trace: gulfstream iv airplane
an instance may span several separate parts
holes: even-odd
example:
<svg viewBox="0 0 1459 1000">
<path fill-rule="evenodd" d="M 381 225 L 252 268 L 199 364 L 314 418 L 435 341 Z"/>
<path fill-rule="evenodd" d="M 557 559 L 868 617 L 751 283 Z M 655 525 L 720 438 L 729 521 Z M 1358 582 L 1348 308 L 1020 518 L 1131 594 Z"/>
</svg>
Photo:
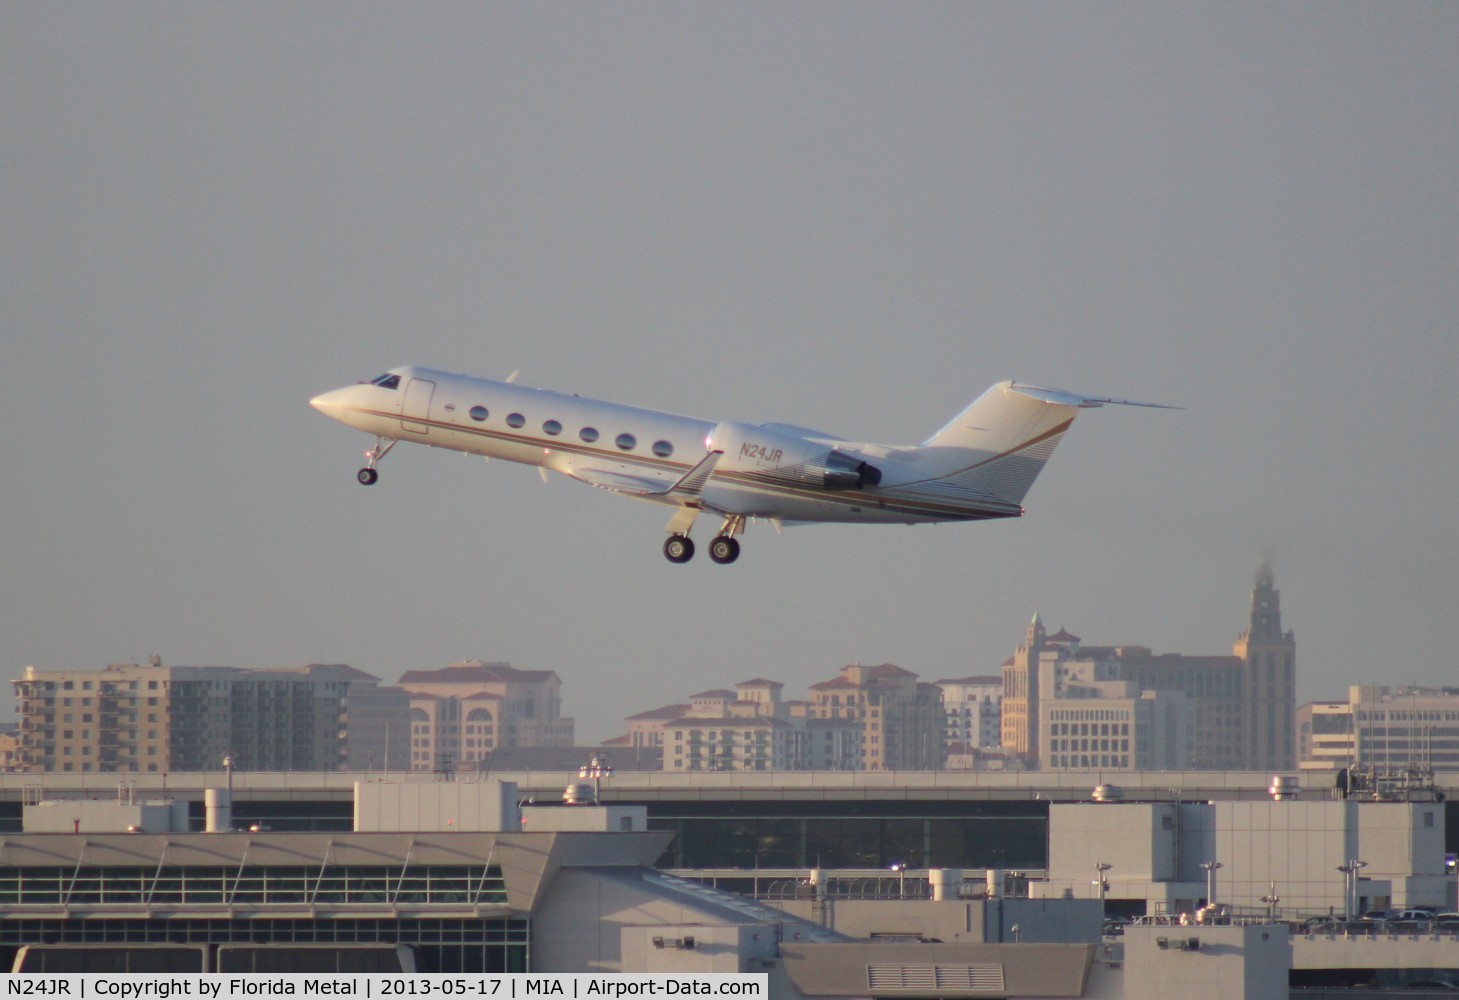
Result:
<svg viewBox="0 0 1459 1000">
<path fill-rule="evenodd" d="M 774 525 L 822 522 L 919 524 L 1022 516 L 1022 500 L 1079 409 L 1111 403 L 1144 406 L 1161 405 L 1092 397 L 1007 381 L 995 385 L 919 446 L 892 446 L 857 442 L 791 425 L 714 422 L 516 385 L 513 376 L 503 383 L 409 365 L 311 399 L 311 405 L 329 417 L 376 436 L 357 481 L 370 486 L 378 480 L 377 464 L 401 440 L 537 466 L 611 492 L 672 507 L 663 553 L 673 563 L 688 562 L 696 550 L 689 531 L 702 512 L 723 518 L 709 548 L 711 560 L 722 564 L 733 563 L 741 550 L 736 536 L 756 517 Z"/>
</svg>

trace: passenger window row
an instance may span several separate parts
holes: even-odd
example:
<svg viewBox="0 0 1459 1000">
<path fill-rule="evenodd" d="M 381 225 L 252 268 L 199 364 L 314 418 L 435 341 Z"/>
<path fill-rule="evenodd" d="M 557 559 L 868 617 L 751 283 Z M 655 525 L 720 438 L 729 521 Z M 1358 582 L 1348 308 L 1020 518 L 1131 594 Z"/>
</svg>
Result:
<svg viewBox="0 0 1459 1000">
<path fill-rule="evenodd" d="M 631 451 L 637 447 L 637 438 L 629 433 L 621 433 L 615 439 L 615 444 L 620 450 Z M 673 445 L 668 440 L 657 440 L 652 446 L 653 453 L 658 457 L 667 458 L 673 453 Z M 579 430 L 579 438 L 586 443 L 593 443 L 599 440 L 600 434 L 596 427 L 586 426 Z M 563 430 L 563 425 L 555 419 L 549 419 L 542 424 L 543 431 L 550 436 L 559 436 Z M 468 414 L 474 421 L 483 422 L 489 418 L 488 408 L 476 404 L 469 409 Z M 508 426 L 515 429 L 523 428 L 527 422 L 525 416 L 517 412 L 511 412 L 505 419 Z"/>
</svg>

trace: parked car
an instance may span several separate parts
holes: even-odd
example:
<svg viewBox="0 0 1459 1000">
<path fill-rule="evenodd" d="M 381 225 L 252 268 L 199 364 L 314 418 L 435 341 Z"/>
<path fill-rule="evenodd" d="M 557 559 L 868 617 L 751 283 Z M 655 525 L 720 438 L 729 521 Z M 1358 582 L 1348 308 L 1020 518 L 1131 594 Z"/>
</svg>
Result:
<svg viewBox="0 0 1459 1000">
<path fill-rule="evenodd" d="M 1426 918 L 1416 919 L 1403 918 L 1399 917 L 1384 922 L 1383 928 L 1389 934 L 1418 934 L 1427 932 L 1431 924 L 1430 920 Z"/>
<path fill-rule="evenodd" d="M 1391 919 L 1398 921 L 1417 921 L 1426 922 L 1434 919 L 1438 908 L 1422 907 L 1413 907 L 1399 912 Z"/>
</svg>

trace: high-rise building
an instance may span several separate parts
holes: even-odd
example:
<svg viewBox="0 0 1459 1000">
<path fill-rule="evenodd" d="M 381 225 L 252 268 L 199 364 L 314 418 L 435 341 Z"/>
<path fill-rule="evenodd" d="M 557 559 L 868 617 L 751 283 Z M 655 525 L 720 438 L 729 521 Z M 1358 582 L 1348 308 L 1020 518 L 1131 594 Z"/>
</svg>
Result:
<svg viewBox="0 0 1459 1000">
<path fill-rule="evenodd" d="M 622 744 L 636 749 L 643 748 L 662 748 L 664 744 L 664 730 L 666 726 L 689 713 L 691 705 L 680 703 L 658 708 L 635 714 L 627 719 L 629 731 Z"/>
<path fill-rule="evenodd" d="M 1046 683 L 1039 714 L 1039 745 L 1042 749 L 1041 767 L 1047 770 L 1100 770 L 1105 771 L 1184 770 L 1189 760 L 1191 727 L 1187 702 L 1181 694 L 1140 689 L 1134 682 L 1119 677 L 1118 664 L 1107 660 L 1065 660 L 1047 680 L 1054 686 L 1051 698 Z"/>
<path fill-rule="evenodd" d="M 1000 708 L 1001 745 L 1005 751 L 1030 764 L 1036 764 L 1040 757 L 1039 742 L 1040 662 L 1049 638 L 1037 612 L 1027 628 L 1024 640 L 1003 667 L 1004 688 Z M 1062 631 L 1055 638 L 1048 655 L 1055 656 L 1067 643 Z"/>
<path fill-rule="evenodd" d="M 1088 646 L 1063 629 L 1050 636 L 1036 614 L 1014 655 L 1003 667 L 1002 739 L 1005 750 L 1036 766 L 1053 766 L 1041 740 L 1054 732 L 1047 702 L 1060 696 L 1064 682 L 1078 674 L 1090 679 L 1129 682 L 1129 692 L 1101 694 L 1091 687 L 1081 697 L 1144 697 L 1144 693 L 1173 696 L 1184 701 L 1184 707 L 1168 709 L 1184 714 L 1186 735 L 1166 745 L 1183 756 L 1179 761 L 1157 753 L 1149 759 L 1167 759 L 1167 766 L 1201 770 L 1285 770 L 1293 767 L 1295 700 L 1295 641 L 1292 633 L 1281 629 L 1279 598 L 1269 566 L 1261 566 L 1253 588 L 1249 628 L 1236 640 L 1233 656 L 1157 655 L 1145 646 Z M 1070 760 L 1067 744 L 1059 759 Z"/>
<path fill-rule="evenodd" d="M 842 667 L 837 678 L 811 686 L 808 718 L 824 720 L 849 720 L 858 723 L 861 730 L 860 753 L 861 770 L 941 770 L 945 759 L 943 736 L 945 725 L 941 689 L 934 684 L 919 682 L 916 674 L 891 664 L 864 666 L 858 663 Z"/>
<path fill-rule="evenodd" d="M 34 772 L 157 772 L 219 770 L 228 754 L 236 767 L 249 770 L 335 770 L 341 766 L 343 705 L 350 688 L 376 685 L 378 678 L 342 664 L 259 670 L 230 667 L 163 666 L 159 656 L 144 664 L 113 664 L 102 670 L 44 671 L 30 665 L 15 684 L 20 720 L 19 768 Z"/>
<path fill-rule="evenodd" d="M 1415 766 L 1436 771 L 1459 771 L 1459 688 L 1404 687 L 1395 690 L 1383 685 L 1350 686 L 1347 702 L 1307 703 L 1297 712 L 1299 765 L 1303 770 L 1333 770 L 1355 767 L 1391 772 Z"/>
<path fill-rule="evenodd" d="M 843 668 L 837 678 L 812 687 L 812 701 L 781 700 L 782 683 L 759 678 L 737 684 L 734 689 L 712 689 L 690 696 L 687 704 L 670 705 L 629 717 L 630 734 L 621 742 L 633 747 L 662 747 L 664 771 L 731 770 L 812 770 L 937 769 L 943 765 L 943 719 L 940 690 L 934 685 L 917 682 L 916 675 L 889 664 L 871 668 L 856 664 Z"/>
<path fill-rule="evenodd" d="M 347 694 L 345 704 L 345 757 L 343 768 L 352 771 L 400 771 L 412 769 L 412 734 L 411 693 L 397 686 L 375 685 L 352 685 Z"/>
<path fill-rule="evenodd" d="M 1279 596 L 1270 567 L 1264 564 L 1258 572 L 1251 600 L 1250 625 L 1235 644 L 1234 654 L 1242 660 L 1243 742 L 1246 753 L 1245 767 L 1249 770 L 1281 770 L 1294 768 L 1295 741 L 1293 730 L 1295 715 L 1295 639 L 1293 633 L 1282 629 Z"/>
<path fill-rule="evenodd" d="M 568 747 L 574 744 L 574 719 L 561 717 L 561 682 L 556 672 L 519 670 L 506 663 L 490 663 L 474 660 L 454 663 L 442 669 L 407 671 L 396 683 L 410 695 L 410 768 L 417 771 L 452 770 L 463 764 L 474 765 L 499 747 Z"/>
<path fill-rule="evenodd" d="M 633 716 L 629 721 L 633 746 L 661 746 L 663 751 L 662 768 L 671 771 L 761 771 L 795 769 L 803 753 L 803 719 L 792 719 L 789 706 L 780 700 L 781 683 L 758 678 L 737 684 L 735 690 L 714 689 L 691 695 L 687 705 L 675 705 Z"/>
<path fill-rule="evenodd" d="M 1001 707 L 1003 696 L 1003 678 L 999 676 L 971 676 L 960 679 L 945 679 L 934 682 L 941 690 L 946 723 L 944 738 L 948 747 L 959 746 L 972 750 L 995 749 L 1001 747 Z"/>
</svg>

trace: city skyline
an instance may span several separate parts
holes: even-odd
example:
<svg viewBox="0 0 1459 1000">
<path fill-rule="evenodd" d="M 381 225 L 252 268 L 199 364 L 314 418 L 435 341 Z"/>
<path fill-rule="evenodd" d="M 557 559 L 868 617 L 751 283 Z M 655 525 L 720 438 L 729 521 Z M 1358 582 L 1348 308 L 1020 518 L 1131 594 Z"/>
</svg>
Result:
<svg viewBox="0 0 1459 1000">
<path fill-rule="evenodd" d="M 1014 668 L 1018 658 L 1027 654 L 1029 639 L 1037 634 L 1041 649 L 1046 634 L 1050 649 L 1062 649 L 1080 660 L 1092 658 L 1111 664 L 1128 658 L 1140 680 L 1135 686 L 1136 691 L 1173 684 L 1183 690 L 1189 685 L 1195 691 L 1197 673 L 1208 673 L 1214 665 L 1229 671 L 1241 662 L 1240 656 L 1216 655 L 1193 655 L 1172 650 L 1153 650 L 1137 642 L 1111 644 L 1087 643 L 1061 627 L 1056 634 L 1047 634 L 1037 612 L 1027 627 L 1024 640 L 1011 655 L 1003 660 L 1000 667 L 983 674 L 962 678 L 924 679 L 922 686 L 943 688 L 964 686 L 972 682 L 984 683 L 995 680 L 1004 685 L 1010 668 Z M 735 693 L 730 687 L 738 689 L 770 684 L 778 692 L 787 686 L 779 681 L 758 677 L 752 678 L 715 678 L 712 689 L 696 693 L 680 691 L 667 697 L 683 699 L 681 704 L 645 704 L 623 719 L 624 729 L 615 729 L 612 722 L 603 731 L 602 720 L 588 717 L 588 725 L 610 734 L 599 738 L 581 741 L 578 745 L 636 745 L 635 720 L 656 719 L 655 729 L 670 721 L 681 721 L 678 716 L 687 716 L 699 723 L 733 714 L 725 711 L 724 698 L 734 701 Z M 425 692 L 434 684 L 463 682 L 468 679 L 475 683 L 485 679 L 495 683 L 510 677 L 533 681 L 550 679 L 556 691 L 559 675 L 555 669 L 521 669 L 508 662 L 477 659 L 460 659 L 438 668 L 405 667 L 398 678 L 381 677 L 354 671 L 370 684 L 370 690 L 399 699 L 408 698 L 407 692 Z M 1258 638 L 1265 632 L 1267 640 L 1287 649 L 1293 638 L 1293 631 L 1284 628 L 1280 615 L 1280 589 L 1269 564 L 1264 563 L 1256 570 L 1250 598 L 1248 629 L 1237 636 L 1237 649 L 1243 649 L 1249 638 Z M 787 691 L 783 704 L 778 693 L 772 699 L 785 706 L 800 705 L 802 717 L 816 714 L 805 710 L 818 698 L 816 691 L 828 684 L 823 675 L 821 680 L 806 682 L 805 697 L 796 697 L 795 690 Z M 1244 753 L 1245 741 L 1238 738 L 1234 748 L 1227 748 L 1225 758 L 1219 752 L 1208 760 L 1202 757 L 1201 762 L 1191 761 L 1192 766 L 1204 769 L 1237 766 L 1234 759 Z M 281 671 L 350 670 L 349 664 L 309 664 L 289 667 L 242 667 L 244 671 L 276 672 Z M 916 677 L 922 676 L 915 671 L 909 671 L 897 663 L 887 662 L 877 666 L 857 660 L 839 667 L 840 674 L 863 667 Z M 1280 717 L 1293 716 L 1286 719 L 1284 736 L 1276 741 L 1288 753 L 1295 752 L 1297 743 L 1290 729 L 1295 723 L 1295 703 L 1292 712 L 1277 712 Z M 540 716 L 558 719 L 560 706 L 572 707 L 572 701 L 569 695 L 553 694 L 548 697 L 550 704 Z M 38 671 L 49 674 L 102 671 L 100 666 L 76 667 L 32 667 L 27 668 L 27 676 Z M 238 671 L 240 666 L 177 665 L 169 663 L 166 667 L 187 670 Z M 1157 673 L 1171 674 L 1164 682 L 1143 676 L 1155 662 L 1164 665 Z M 106 666 L 107 671 L 141 669 L 139 664 L 115 664 Z M 1012 743 L 1004 741 L 999 749 L 1018 755 L 1018 741 L 1016 737 Z M 1277 760 L 1264 760 L 1260 770 L 1285 769 Z M 430 767 L 436 759 L 436 749 L 429 749 L 421 759 Z M 459 759 L 466 764 L 477 754 L 474 750 L 459 753 Z M 163 667 L 163 658 L 156 653 L 149 659 L 153 668 Z M 370 738 L 356 745 L 362 749 L 354 752 L 371 752 Z M 476 688 L 452 689 L 454 695 L 476 693 Z M 373 720 L 372 738 L 380 736 L 376 731 L 384 722 Z M 570 715 L 562 717 L 570 733 L 574 720 Z M 702 712 L 698 704 L 703 698 L 711 701 Z M 411 727 L 408 720 L 398 720 L 401 730 Z M 1372 685 L 1369 681 L 1358 680 L 1348 685 Z M 989 749 L 997 745 L 984 742 L 978 749 Z M 574 742 L 569 736 L 557 743 L 567 745 Z M 1176 679 L 1176 674 L 1191 674 L 1187 680 Z M 1322 699 L 1311 699 L 1305 704 L 1322 703 Z M 395 750 L 405 753 L 403 741 Z M 1287 662 L 1288 675 L 1292 674 L 1292 664 Z M 946 753 L 954 753 L 953 747 L 944 747 Z M 1226 737 L 1235 738 L 1239 734 L 1231 732 Z M 1014 689 L 1020 689 L 1019 682 L 1013 681 Z M 501 710 L 499 706 L 492 711 L 499 715 Z M 570 693 L 571 685 L 561 685 Z M 1221 711 L 1238 710 L 1229 706 Z M 1041 756 L 1036 750 L 1030 757 Z M 830 683 L 845 683 L 833 679 Z M 1226 724 L 1224 718 L 1218 729 Z"/>
<path fill-rule="evenodd" d="M 6 124 L 0 270 L 7 366 L 0 486 L 0 666 L 83 667 L 121 661 L 268 665 L 339 661 L 384 678 L 473 656 L 562 672 L 583 741 L 605 738 L 654 691 L 764 674 L 799 687 L 841 664 L 894 662 L 927 678 L 980 674 L 1001 662 L 1034 612 L 1101 641 L 1216 654 L 1227 650 L 1252 568 L 1270 558 L 1304 652 L 1297 700 L 1334 696 L 1352 682 L 1438 685 L 1453 671 L 1444 626 L 1459 588 L 1459 476 L 1441 435 L 1458 420 L 1458 137 L 1459 11 L 1452 6 L 1073 8 L 1008 5 L 556 8 L 511 6 L 262 10 L 144 5 L 15 5 L 0 10 L 0 117 Z M 1098 410 L 1078 420 L 1013 521 L 962 527 L 751 529 L 735 568 L 666 565 L 655 544 L 664 518 L 650 505 L 603 504 L 578 485 L 426 449 L 397 449 L 377 487 L 353 481 L 368 439 L 318 418 L 310 397 L 406 362 L 424 364 L 715 419 L 783 421 L 889 443 L 921 442 L 991 383 L 1009 377 L 1084 393 L 1178 404 L 1183 411 Z"/>
</svg>

